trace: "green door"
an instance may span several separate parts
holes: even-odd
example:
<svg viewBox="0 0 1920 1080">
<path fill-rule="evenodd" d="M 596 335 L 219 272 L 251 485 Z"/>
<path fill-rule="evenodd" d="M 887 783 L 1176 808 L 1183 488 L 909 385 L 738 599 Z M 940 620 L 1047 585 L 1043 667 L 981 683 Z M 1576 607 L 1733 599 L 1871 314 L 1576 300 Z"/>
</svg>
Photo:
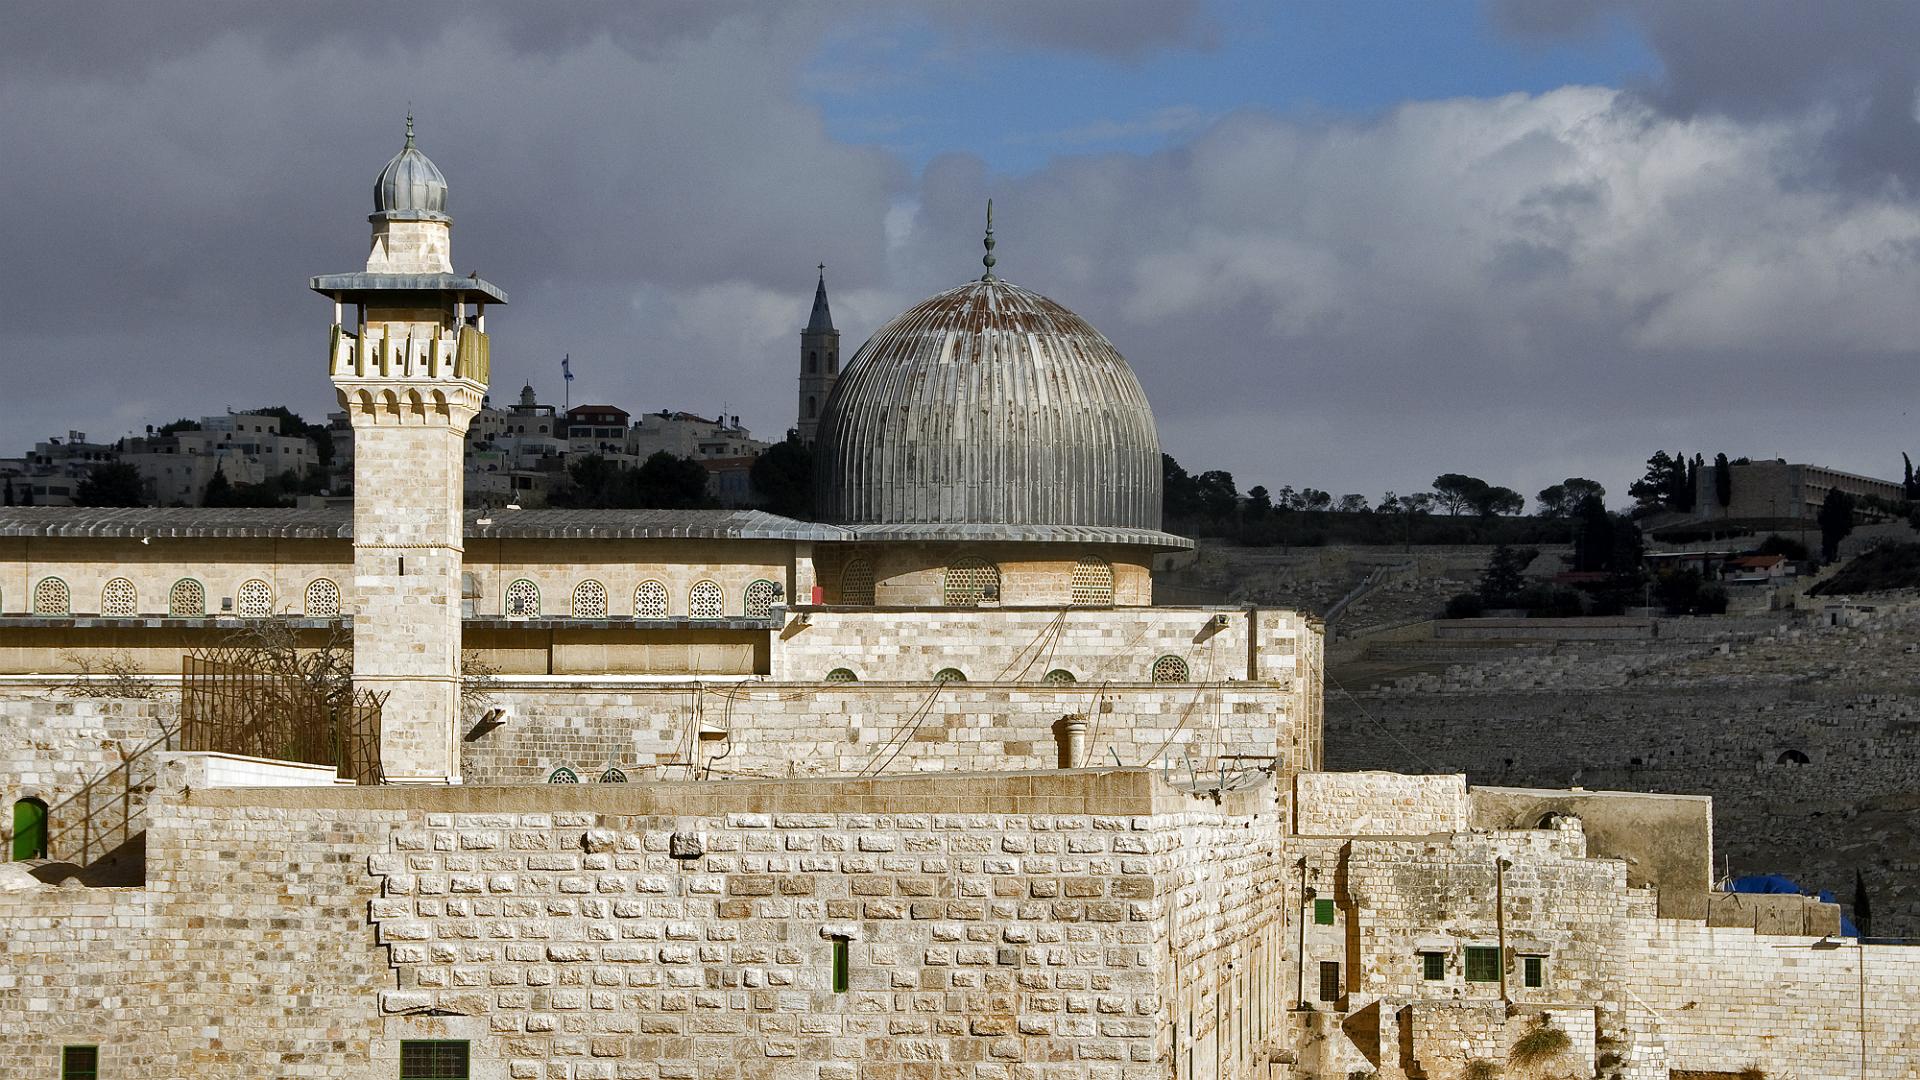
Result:
<svg viewBox="0 0 1920 1080">
<path fill-rule="evenodd" d="M 47 857 L 47 820 L 48 810 L 45 803 L 37 799 L 28 798 L 15 802 L 13 813 L 13 827 L 12 860 L 23 860 Z"/>
</svg>

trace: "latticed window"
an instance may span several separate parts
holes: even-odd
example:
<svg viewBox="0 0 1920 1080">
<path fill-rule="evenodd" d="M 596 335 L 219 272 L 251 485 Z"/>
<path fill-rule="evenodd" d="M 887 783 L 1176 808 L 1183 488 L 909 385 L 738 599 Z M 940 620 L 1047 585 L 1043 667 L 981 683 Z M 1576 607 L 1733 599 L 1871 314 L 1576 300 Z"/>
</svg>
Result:
<svg viewBox="0 0 1920 1080">
<path fill-rule="evenodd" d="M 1152 682 L 1181 682 L 1189 680 L 1189 671 L 1187 662 L 1179 656 L 1168 655 L 1158 658 L 1154 663 L 1152 669 Z"/>
<path fill-rule="evenodd" d="M 1499 947 L 1470 946 L 1465 949 L 1465 977 L 1467 982 L 1497 982 L 1500 978 L 1502 961 Z"/>
<path fill-rule="evenodd" d="M 138 613 L 137 593 L 132 581 L 123 577 L 109 580 L 102 590 L 100 614 L 107 616 L 132 616 Z"/>
<path fill-rule="evenodd" d="M 174 617 L 191 618 L 204 617 L 206 610 L 206 599 L 205 588 L 197 579 L 184 578 L 174 583 L 169 592 L 169 615 Z"/>
<path fill-rule="evenodd" d="M 572 598 L 572 615 L 576 618 L 605 618 L 608 613 L 608 595 L 605 586 L 599 581 L 590 579 L 580 582 L 575 588 Z"/>
<path fill-rule="evenodd" d="M 1062 685 L 1076 683 L 1077 679 L 1071 672 L 1064 669 L 1054 669 L 1047 672 L 1042 681 L 1048 684 Z"/>
<path fill-rule="evenodd" d="M 578 774 L 568 766 L 560 766 L 552 770 L 547 779 L 548 784 L 579 784 Z"/>
<path fill-rule="evenodd" d="M 998 567 L 979 558 L 966 557 L 957 560 L 945 569 L 943 587 L 944 604 L 955 606 L 977 606 L 984 602 L 1000 600 L 1000 580 Z"/>
<path fill-rule="evenodd" d="M 600 775 L 599 782 L 604 783 L 627 783 L 627 777 L 625 773 L 618 768 L 608 768 Z"/>
<path fill-rule="evenodd" d="M 636 618 L 659 619 L 669 617 L 668 590 L 662 582 L 655 580 L 648 580 L 641 583 L 636 587 L 634 595 L 634 614 Z"/>
<path fill-rule="evenodd" d="M 339 586 L 333 580 L 322 578 L 309 583 L 305 591 L 305 612 L 307 616 L 318 618 L 330 618 L 339 616 L 341 612 L 341 599 Z"/>
<path fill-rule="evenodd" d="M 236 594 L 237 612 L 241 617 L 265 617 L 272 614 L 273 600 L 271 588 L 264 580 L 252 579 L 242 583 Z"/>
<path fill-rule="evenodd" d="M 98 1080 L 98 1048 L 94 1046 L 82 1046 L 76 1045 L 62 1047 L 61 1070 L 61 1080 Z"/>
<path fill-rule="evenodd" d="M 836 667 L 828 672 L 824 677 L 824 681 L 830 683 L 852 683 L 858 681 L 857 676 L 851 669 L 844 667 Z"/>
<path fill-rule="evenodd" d="M 938 683 L 957 682 L 966 682 L 966 675 L 957 668 L 948 667 L 938 670 L 934 676 L 934 681 Z"/>
<path fill-rule="evenodd" d="M 71 610 L 71 597 L 68 585 L 62 579 L 49 577 L 39 581 L 34 590 L 34 603 L 33 610 L 36 615 L 68 615 Z"/>
<path fill-rule="evenodd" d="M 771 608 L 780 595 L 782 589 L 772 581 L 761 579 L 751 582 L 746 588 L 744 598 L 744 612 L 747 617 L 756 618 L 764 618 L 771 615 Z"/>
<path fill-rule="evenodd" d="M 401 1061 L 400 1080 L 468 1080 L 470 1073 L 469 1043 L 465 1041 L 445 1040 L 402 1040 L 401 1045 Z"/>
<path fill-rule="evenodd" d="M 719 584 L 709 580 L 704 580 L 695 584 L 689 592 L 689 613 L 692 618 L 701 619 L 714 619 L 721 618 L 723 614 L 724 594 Z"/>
<path fill-rule="evenodd" d="M 871 605 L 875 603 L 875 581 L 872 563 L 864 558 L 853 558 L 842 569 L 839 602 L 848 605 Z"/>
<path fill-rule="evenodd" d="M 1072 571 L 1070 603 L 1077 605 L 1111 606 L 1113 602 L 1113 571 L 1110 564 L 1100 558 L 1088 557 L 1078 561 Z"/>
<path fill-rule="evenodd" d="M 517 579 L 508 585 L 504 595 L 504 615 L 509 618 L 534 618 L 539 616 L 541 607 L 540 592 L 537 584 L 527 579 Z"/>
</svg>

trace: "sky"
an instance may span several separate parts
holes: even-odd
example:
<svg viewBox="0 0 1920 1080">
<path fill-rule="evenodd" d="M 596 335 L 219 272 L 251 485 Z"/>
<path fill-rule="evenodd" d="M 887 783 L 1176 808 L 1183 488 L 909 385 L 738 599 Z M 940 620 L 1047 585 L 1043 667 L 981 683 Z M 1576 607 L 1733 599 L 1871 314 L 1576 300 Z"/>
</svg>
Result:
<svg viewBox="0 0 1920 1080">
<path fill-rule="evenodd" d="M 875 0 L 530 4 L 467 2 L 265 4 L 3 0 L 0 15 L 0 456 L 74 428 L 107 439 L 175 418 L 281 402 L 313 417 L 333 407 L 323 365 L 330 306 L 305 287 L 309 276 L 362 268 L 373 177 L 399 147 L 409 107 L 423 148 L 449 178 L 456 271 L 481 273 L 512 296 L 491 318 L 496 401 L 530 381 L 544 400 L 560 400 L 559 359 L 572 356 L 572 402 L 738 415 L 763 438 L 794 423 L 800 331 L 822 261 L 845 354 L 914 301 L 978 275 L 984 202 L 995 199 L 998 274 L 1075 309 L 1127 355 L 1153 402 L 1163 447 L 1190 470 L 1229 469 L 1238 482 L 1379 495 L 1426 489 L 1439 472 L 1466 472 L 1529 494 L 1571 475 L 1599 479 L 1617 505 L 1653 450 L 1779 457 L 1897 479 L 1909 436 L 1920 268 L 1920 5 L 1739 0 L 1373 0 L 1369 3 L 1146 0 L 892 4 Z"/>
</svg>

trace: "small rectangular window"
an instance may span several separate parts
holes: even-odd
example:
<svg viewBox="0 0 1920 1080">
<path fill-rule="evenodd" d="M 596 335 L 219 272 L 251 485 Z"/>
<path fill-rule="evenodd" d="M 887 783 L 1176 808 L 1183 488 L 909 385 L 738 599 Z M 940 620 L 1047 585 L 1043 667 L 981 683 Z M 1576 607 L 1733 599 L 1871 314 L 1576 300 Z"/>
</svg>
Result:
<svg viewBox="0 0 1920 1080">
<path fill-rule="evenodd" d="M 1524 976 L 1524 986 L 1531 988 L 1544 987 L 1544 964 L 1545 958 L 1540 956 L 1528 956 L 1523 958 Z"/>
<path fill-rule="evenodd" d="M 1316 925 L 1333 925 L 1334 921 L 1335 907 L 1334 901 L 1330 899 L 1315 899 L 1314 904 L 1314 921 Z"/>
<path fill-rule="evenodd" d="M 1465 949 L 1465 977 L 1468 982 L 1498 982 L 1500 978 L 1501 961 L 1499 947 L 1474 947 L 1470 946 Z"/>
<path fill-rule="evenodd" d="M 836 937 L 832 941 L 833 948 L 832 961 L 832 989 L 834 993 L 847 993 L 850 983 L 849 940 L 846 938 Z"/>
<path fill-rule="evenodd" d="M 1341 996 L 1341 965 L 1337 962 L 1323 962 L 1319 963 L 1319 997 L 1322 1002 L 1337 1002 Z"/>
<path fill-rule="evenodd" d="M 62 1048 L 61 1080 L 98 1080 L 98 1048 L 94 1046 L 66 1046 Z"/>
<path fill-rule="evenodd" d="M 1428 981 L 1439 981 L 1445 979 L 1446 967 L 1446 957 L 1444 953 L 1436 952 L 1421 953 L 1423 978 Z"/>
<path fill-rule="evenodd" d="M 469 1080 L 469 1045 L 466 1041 L 444 1040 L 402 1040 L 401 1045 L 401 1061 L 400 1080 Z"/>
</svg>

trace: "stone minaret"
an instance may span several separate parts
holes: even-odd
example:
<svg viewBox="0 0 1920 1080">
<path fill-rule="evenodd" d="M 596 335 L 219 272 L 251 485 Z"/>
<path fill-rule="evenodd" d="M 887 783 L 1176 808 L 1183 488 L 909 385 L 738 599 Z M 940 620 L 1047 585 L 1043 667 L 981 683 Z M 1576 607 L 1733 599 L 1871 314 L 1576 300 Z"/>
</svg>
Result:
<svg viewBox="0 0 1920 1080">
<path fill-rule="evenodd" d="M 484 320 L 485 305 L 506 303 L 504 292 L 477 277 L 452 273 L 445 179 L 416 145 L 409 115 L 405 145 L 375 181 L 371 249 L 364 272 L 315 277 L 311 287 L 335 301 L 329 373 L 354 430 L 354 579 L 352 593 L 355 689 L 385 696 L 381 722 L 382 765 L 388 782 L 459 783 L 463 447 L 467 429 L 487 390 L 489 357 Z"/>
<path fill-rule="evenodd" d="M 802 441 L 811 444 L 814 440 L 819 417 L 839 372 L 838 353 L 839 333 L 833 326 L 824 284 L 824 265 L 822 263 L 809 323 L 801 334 L 801 373 L 799 379 L 799 401 L 797 430 Z"/>
</svg>

